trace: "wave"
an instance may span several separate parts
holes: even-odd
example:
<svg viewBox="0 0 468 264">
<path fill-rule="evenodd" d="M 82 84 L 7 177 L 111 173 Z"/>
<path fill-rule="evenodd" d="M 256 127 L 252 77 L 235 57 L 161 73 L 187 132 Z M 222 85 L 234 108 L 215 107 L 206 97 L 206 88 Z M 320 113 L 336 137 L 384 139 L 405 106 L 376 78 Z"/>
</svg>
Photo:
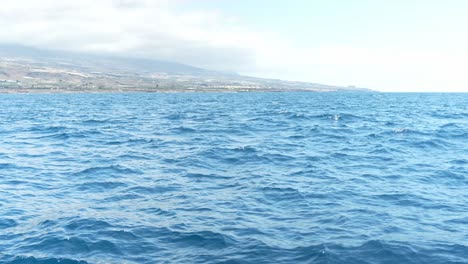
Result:
<svg viewBox="0 0 468 264">
<path fill-rule="evenodd" d="M 128 168 L 123 166 L 117 165 L 113 165 L 109 166 L 98 166 L 87 168 L 83 170 L 74 173 L 74 175 L 79 176 L 84 176 L 103 175 L 101 174 L 108 175 L 130 175 L 134 174 L 137 175 L 142 174 L 142 172 L 138 170 Z"/>
<path fill-rule="evenodd" d="M 12 257 L 14 256 L 10 256 L 8 257 L 0 258 L 4 264 L 88 264 L 88 262 L 84 261 L 71 259 L 67 258 L 50 258 L 38 257 L 38 258 L 31 256 L 18 256 Z"/>
<path fill-rule="evenodd" d="M 122 254 L 117 245 L 107 240 L 101 240 L 91 241 L 87 239 L 76 237 L 72 237 L 62 238 L 50 235 L 48 236 L 42 237 L 37 241 L 34 239 L 27 239 L 29 245 L 21 246 L 17 249 L 20 251 L 47 252 L 52 254 L 63 255 L 83 254 L 96 253 L 103 253 L 107 254 L 118 255 Z"/>
<path fill-rule="evenodd" d="M 88 182 L 75 186 L 75 188 L 79 191 L 91 191 L 95 192 L 108 191 L 114 189 L 128 186 L 127 184 L 120 182 L 106 181 L 102 181 L 104 182 Z"/>
<path fill-rule="evenodd" d="M 47 139 L 60 140 L 77 139 L 81 139 L 93 137 L 100 135 L 103 135 L 103 133 L 99 131 L 93 130 L 91 131 L 86 131 L 66 132 L 62 132 L 51 134 L 46 135 L 38 137 L 38 139 Z"/>
<path fill-rule="evenodd" d="M 467 97 L 463 95 L 374 94 L 334 93 L 128 94 L 19 95 L 2 100 L 0 150 L 0 263 L 347 263 L 382 264 L 395 263 L 468 263 L 467 222 L 468 149 Z"/>
<path fill-rule="evenodd" d="M 1 229 L 5 229 L 15 227 L 19 224 L 15 221 L 16 220 L 6 218 L 0 218 L 0 227 Z"/>
<path fill-rule="evenodd" d="M 111 122 L 113 122 L 113 120 L 109 118 L 105 119 L 87 119 L 82 121 L 81 124 L 89 126 L 95 126 L 100 125 L 107 124 Z"/>
</svg>

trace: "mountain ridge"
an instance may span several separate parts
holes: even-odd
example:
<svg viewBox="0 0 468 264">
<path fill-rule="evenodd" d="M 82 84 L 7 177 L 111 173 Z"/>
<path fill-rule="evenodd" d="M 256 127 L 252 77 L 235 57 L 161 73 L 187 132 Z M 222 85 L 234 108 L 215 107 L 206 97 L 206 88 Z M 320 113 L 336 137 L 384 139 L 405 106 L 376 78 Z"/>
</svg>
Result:
<svg viewBox="0 0 468 264">
<path fill-rule="evenodd" d="M 351 87 L 344 87 L 314 83 L 300 82 L 261 78 L 204 69 L 180 63 L 142 58 L 132 58 L 108 54 L 97 54 L 41 49 L 12 44 L 0 44 L 0 92 L 103 92 L 126 91 L 164 92 L 185 91 L 189 92 L 202 91 L 215 91 L 219 92 L 230 91 L 236 92 L 255 91 L 313 91 L 317 92 L 334 91 L 372 91 L 368 89 Z"/>
</svg>

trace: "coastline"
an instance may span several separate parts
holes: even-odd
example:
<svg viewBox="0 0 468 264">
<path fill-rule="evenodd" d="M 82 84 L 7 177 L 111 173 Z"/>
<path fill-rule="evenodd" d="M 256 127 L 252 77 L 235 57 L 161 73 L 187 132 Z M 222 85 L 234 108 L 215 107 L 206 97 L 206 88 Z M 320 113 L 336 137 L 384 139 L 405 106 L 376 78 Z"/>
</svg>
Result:
<svg viewBox="0 0 468 264">
<path fill-rule="evenodd" d="M 364 91 L 348 90 L 323 90 L 301 89 L 225 89 L 221 88 L 217 89 L 146 89 L 101 89 L 97 90 L 85 89 L 39 89 L 0 89 L 0 94 L 74 94 L 87 93 L 91 94 L 122 93 L 275 93 L 296 92 L 319 93 L 342 92 L 347 93 L 351 92 L 358 93 L 374 93 L 379 91 L 368 90 Z"/>
</svg>

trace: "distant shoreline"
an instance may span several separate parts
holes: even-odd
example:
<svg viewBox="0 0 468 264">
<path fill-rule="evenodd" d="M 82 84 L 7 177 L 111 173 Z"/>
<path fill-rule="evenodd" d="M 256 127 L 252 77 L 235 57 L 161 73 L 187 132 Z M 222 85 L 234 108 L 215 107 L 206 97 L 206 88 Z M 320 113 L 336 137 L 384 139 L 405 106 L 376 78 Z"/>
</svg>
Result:
<svg viewBox="0 0 468 264">
<path fill-rule="evenodd" d="M 70 93 L 147 92 L 269 92 L 314 92 L 347 91 L 366 92 L 371 90 L 350 85 L 344 86 L 330 85 L 312 82 L 291 81 L 287 80 L 262 78 L 199 68 L 183 64 L 147 59 L 141 59 L 94 55 L 36 49 L 14 45 L 0 45 L 0 93 Z"/>
<path fill-rule="evenodd" d="M 181 89 L 161 90 L 163 89 L 155 90 L 138 89 L 130 90 L 116 90 L 118 89 L 110 90 L 72 90 L 60 89 L 56 90 L 42 89 L 14 89 L 8 90 L 4 89 L 0 89 L 0 94 L 81 94 L 95 94 L 118 93 L 281 93 L 294 92 L 317 93 L 332 93 L 336 92 L 355 93 L 373 93 L 378 91 L 323 91 L 301 90 L 291 90 L 269 89 L 270 90 L 263 89 L 241 90 L 225 90 L 221 89 L 217 90 L 214 89 L 210 90 L 191 90 Z"/>
</svg>

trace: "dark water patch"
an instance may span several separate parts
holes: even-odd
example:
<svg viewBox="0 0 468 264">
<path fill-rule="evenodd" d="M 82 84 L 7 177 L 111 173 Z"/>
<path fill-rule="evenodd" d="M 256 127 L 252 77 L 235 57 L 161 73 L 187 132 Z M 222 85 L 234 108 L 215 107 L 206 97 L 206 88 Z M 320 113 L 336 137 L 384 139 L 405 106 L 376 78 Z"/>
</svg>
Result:
<svg viewBox="0 0 468 264">
<path fill-rule="evenodd" d="M 452 164 L 461 165 L 468 165 L 468 159 L 455 159 L 449 162 Z"/>
<path fill-rule="evenodd" d="M 146 208 L 141 210 L 151 215 L 169 216 L 174 216 L 177 214 L 173 211 L 164 210 L 160 208 L 150 207 L 152 208 Z"/>
<path fill-rule="evenodd" d="M 0 163 L 0 169 L 10 169 L 17 168 L 17 165 L 10 163 Z"/>
<path fill-rule="evenodd" d="M 217 250 L 229 247 L 231 243 L 235 242 L 235 240 L 229 236 L 220 233 L 208 231 L 187 232 L 168 229 L 169 228 L 154 228 L 150 229 L 144 228 L 138 228 L 133 231 L 136 235 L 147 238 L 154 238 L 160 241 L 166 241 L 167 243 L 174 244 L 178 247 L 190 247 L 208 249 L 212 249 Z"/>
<path fill-rule="evenodd" d="M 0 163 L 0 169 L 5 170 L 17 170 L 25 172 L 26 171 L 36 171 L 37 169 L 37 168 L 29 166 L 28 166 L 25 164 L 6 163 L 5 163 Z"/>
<path fill-rule="evenodd" d="M 12 219 L 4 218 L 0 218 L 0 229 L 5 229 L 15 227 L 18 225 L 16 221 Z"/>
<path fill-rule="evenodd" d="M 144 199 L 145 197 L 141 195 L 135 194 L 123 194 L 121 195 L 117 195 L 110 197 L 107 198 L 102 201 L 105 202 L 118 202 L 123 201 L 121 202 L 128 200 L 135 200 Z"/>
<path fill-rule="evenodd" d="M 110 119 L 87 119 L 82 121 L 81 123 L 86 126 L 96 126 L 110 123 L 113 120 L 109 118 Z"/>
<path fill-rule="evenodd" d="M 451 209 L 446 205 L 437 203 L 431 200 L 418 195 L 403 193 L 393 193 L 391 194 L 385 194 L 375 195 L 375 199 L 389 202 L 396 205 L 405 207 L 407 206 L 426 209 Z"/>
<path fill-rule="evenodd" d="M 443 113 L 436 113 L 432 114 L 432 118 L 433 117 L 446 120 L 455 119 L 464 119 L 468 117 L 468 112 L 466 113 L 460 113 L 449 111 L 451 112 Z"/>
<path fill-rule="evenodd" d="M 305 198 L 303 194 L 297 190 L 293 188 L 289 188 L 269 187 L 265 187 L 261 189 L 261 191 L 267 198 L 272 200 L 274 201 L 278 201 L 282 202 L 304 200 Z"/>
<path fill-rule="evenodd" d="M 204 179 L 209 180 L 217 180 L 215 179 L 223 180 L 230 179 L 234 177 L 216 174 L 212 174 L 194 173 L 189 173 L 184 176 L 186 177 L 196 179 L 200 179 L 200 180 Z"/>
<path fill-rule="evenodd" d="M 16 257 L 6 257 L 0 258 L 1 262 L 7 264 L 88 264 L 88 262 L 78 260 L 63 258 L 36 258 L 31 256 L 27 257 L 24 257 L 18 256 Z"/>
<path fill-rule="evenodd" d="M 445 124 L 441 126 L 440 125 L 440 129 L 453 129 L 453 128 L 457 129 L 461 129 L 464 127 L 457 123 L 448 123 L 446 124 Z"/>
<path fill-rule="evenodd" d="M 147 156 L 139 155 L 128 154 L 124 154 L 122 155 L 121 155 L 117 158 L 124 160 L 150 160 L 151 158 Z"/>
<path fill-rule="evenodd" d="M 31 132 L 51 133 L 57 133 L 68 130 L 69 128 L 70 127 L 62 126 L 58 126 L 54 125 L 50 126 L 46 125 L 35 125 L 26 130 L 26 131 Z"/>
<path fill-rule="evenodd" d="M 189 127 L 179 126 L 181 127 L 178 127 L 171 129 L 172 132 L 176 134 L 184 134 L 193 133 L 197 132 L 197 130 Z"/>
<path fill-rule="evenodd" d="M 112 225 L 105 221 L 93 219 L 77 219 L 69 221 L 68 221 L 64 228 L 68 230 L 79 231 L 92 231 L 103 230 L 108 229 L 112 227 Z"/>
<path fill-rule="evenodd" d="M 444 150 L 445 148 L 446 150 L 449 145 L 446 141 L 442 140 L 433 139 L 429 139 L 429 140 L 416 141 L 410 142 L 406 142 L 407 145 L 411 147 L 417 148 L 422 150 L 435 149 Z"/>
<path fill-rule="evenodd" d="M 92 167 L 88 168 L 75 173 L 74 174 L 74 175 L 79 176 L 83 176 L 104 175 L 135 175 L 142 174 L 142 172 L 138 170 L 135 170 L 118 165 L 110 165 L 112 166 L 108 166 L 98 167 L 100 166 Z"/>
<path fill-rule="evenodd" d="M 129 139 L 113 141 L 109 141 L 104 144 L 109 145 L 118 145 L 137 146 L 152 146 L 164 143 L 164 141 L 155 139 L 147 138 L 142 138 L 140 139 L 136 138 L 133 138 Z"/>
<path fill-rule="evenodd" d="M 103 135 L 104 134 L 98 131 L 77 131 L 75 132 L 61 132 L 38 137 L 38 139 L 43 140 L 48 140 L 46 139 L 53 140 L 63 140 L 80 139 L 91 138 L 99 135 Z"/>
<path fill-rule="evenodd" d="M 76 187 L 77 190 L 82 191 L 100 192 L 107 191 L 117 188 L 125 187 L 128 185 L 127 184 L 120 182 L 105 181 L 103 182 L 88 182 L 81 184 L 77 186 Z"/>
<path fill-rule="evenodd" d="M 204 151 L 199 154 L 199 155 L 205 158 L 216 160 L 232 164 L 252 163 L 259 162 L 263 159 L 259 154 L 254 148 L 242 149 L 244 148 L 212 148 Z"/>
<path fill-rule="evenodd" d="M 176 186 L 154 186 L 150 187 L 142 186 L 137 186 L 139 187 L 134 187 L 130 188 L 125 191 L 126 193 L 143 194 L 151 195 L 160 194 L 170 192 L 176 192 L 180 190 L 178 189 L 181 189 Z"/>
<path fill-rule="evenodd" d="M 19 247 L 19 251 L 28 252 L 49 252 L 52 254 L 62 255 L 83 254 L 88 254 L 94 252 L 103 254 L 120 255 L 121 253 L 116 245 L 109 241 L 105 240 L 90 241 L 78 237 L 74 237 L 60 238 L 50 235 L 36 239 L 32 238 L 26 239 L 28 245 Z"/>
</svg>

